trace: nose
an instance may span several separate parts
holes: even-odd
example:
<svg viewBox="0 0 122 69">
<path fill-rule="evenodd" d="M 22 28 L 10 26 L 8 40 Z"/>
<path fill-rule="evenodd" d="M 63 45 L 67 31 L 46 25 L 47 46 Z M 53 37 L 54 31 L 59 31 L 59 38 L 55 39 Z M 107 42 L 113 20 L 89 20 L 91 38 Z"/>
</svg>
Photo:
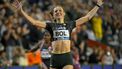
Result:
<svg viewBox="0 0 122 69">
<path fill-rule="evenodd" d="M 60 10 L 57 10 L 57 13 L 60 13 Z"/>
</svg>

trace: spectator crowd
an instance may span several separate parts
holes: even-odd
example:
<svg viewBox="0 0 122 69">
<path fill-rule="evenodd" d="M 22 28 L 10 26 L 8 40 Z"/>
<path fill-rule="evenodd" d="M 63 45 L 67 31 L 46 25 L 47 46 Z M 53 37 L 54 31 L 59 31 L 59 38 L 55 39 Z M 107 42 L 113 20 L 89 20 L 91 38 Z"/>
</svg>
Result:
<svg viewBox="0 0 122 69">
<path fill-rule="evenodd" d="M 121 38 L 122 32 L 122 13 L 121 15 L 122 9 L 122 0 L 104 0 L 104 5 L 100 8 L 98 12 L 89 22 L 77 27 L 76 28 L 72 30 L 71 38 L 72 40 L 72 44 L 71 48 L 74 61 L 74 67 L 80 66 L 83 64 L 104 64 L 108 65 L 117 64 L 122 64 L 122 36 Z M 49 62 L 51 46 L 51 37 L 49 33 L 44 29 L 39 29 L 31 25 L 26 19 L 20 15 L 22 14 L 16 11 L 12 6 L 12 0 L 0 0 L 0 66 L 12 66 L 17 65 L 24 66 L 40 64 L 40 67 L 44 67 L 45 69 L 49 67 Z M 43 21 L 51 21 L 52 18 L 50 14 L 51 10 L 54 6 L 59 5 L 63 6 L 63 7 L 67 14 L 65 17 L 66 17 L 66 21 L 72 21 L 86 14 L 89 10 L 95 6 L 94 2 L 97 0 L 18 0 L 22 2 L 24 11 L 34 18 Z M 44 47 L 40 48 L 35 51 L 29 51 L 32 49 L 37 46 L 41 46 L 41 42 L 43 39 L 45 40 Z M 39 59 L 37 61 L 33 62 L 35 59 Z"/>
</svg>

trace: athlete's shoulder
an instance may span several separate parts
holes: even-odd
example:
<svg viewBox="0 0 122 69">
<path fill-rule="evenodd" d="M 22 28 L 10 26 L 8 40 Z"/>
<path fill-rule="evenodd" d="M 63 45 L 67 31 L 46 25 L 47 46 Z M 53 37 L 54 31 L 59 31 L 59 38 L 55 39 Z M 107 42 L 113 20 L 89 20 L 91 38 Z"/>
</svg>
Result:
<svg viewBox="0 0 122 69">
<path fill-rule="evenodd" d="M 46 21 L 46 26 L 49 26 L 54 24 L 54 23 L 50 21 Z"/>
</svg>

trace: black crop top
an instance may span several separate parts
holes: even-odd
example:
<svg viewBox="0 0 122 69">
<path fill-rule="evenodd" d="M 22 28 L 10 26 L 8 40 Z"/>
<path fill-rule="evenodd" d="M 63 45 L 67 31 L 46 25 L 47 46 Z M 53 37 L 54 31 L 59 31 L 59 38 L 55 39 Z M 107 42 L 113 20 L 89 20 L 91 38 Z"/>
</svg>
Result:
<svg viewBox="0 0 122 69">
<path fill-rule="evenodd" d="M 64 23 L 65 24 L 59 23 L 46 23 L 46 30 L 48 30 L 51 35 L 51 37 L 53 41 L 58 40 L 70 40 L 71 37 L 70 37 L 72 29 L 75 27 L 75 23 L 73 20 L 72 22 Z"/>
</svg>

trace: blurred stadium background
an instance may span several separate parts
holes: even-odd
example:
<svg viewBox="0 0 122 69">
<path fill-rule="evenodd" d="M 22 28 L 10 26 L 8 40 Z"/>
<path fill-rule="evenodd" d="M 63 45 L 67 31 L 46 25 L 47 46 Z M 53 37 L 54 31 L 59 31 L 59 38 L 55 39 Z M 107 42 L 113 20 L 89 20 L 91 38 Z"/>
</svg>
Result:
<svg viewBox="0 0 122 69">
<path fill-rule="evenodd" d="M 122 69 L 122 36 L 121 38 L 122 32 L 122 0 L 104 0 L 104 5 L 100 8 L 98 12 L 90 21 L 83 25 L 77 28 L 73 34 L 72 32 L 72 38 L 73 42 L 72 47 L 72 53 L 74 60 L 74 69 L 78 69 L 79 66 L 82 69 Z M 40 40 L 44 37 L 45 30 L 43 29 L 38 29 L 30 24 L 18 11 L 11 6 L 12 0 L 0 0 L 0 69 L 8 68 L 9 69 L 39 69 L 40 67 L 34 65 L 39 65 L 43 66 L 44 62 L 48 68 L 49 61 L 50 60 L 46 61 L 46 57 L 45 59 L 40 51 L 40 57 L 34 57 L 33 56 L 33 52 L 29 52 L 30 48 L 31 49 L 38 44 Z M 65 10 L 66 14 L 66 21 L 71 21 L 83 16 L 91 9 L 95 6 L 94 3 L 97 0 L 21 0 L 23 7 L 24 11 L 34 18 L 43 21 L 51 21 L 50 10 L 53 6 L 58 5 L 62 5 Z M 36 58 L 40 60 L 38 61 L 33 62 Z M 35 56 L 38 56 L 38 54 L 36 51 Z M 29 59 L 33 60 L 32 63 Z M 31 58 L 28 57 L 31 56 Z"/>
</svg>

